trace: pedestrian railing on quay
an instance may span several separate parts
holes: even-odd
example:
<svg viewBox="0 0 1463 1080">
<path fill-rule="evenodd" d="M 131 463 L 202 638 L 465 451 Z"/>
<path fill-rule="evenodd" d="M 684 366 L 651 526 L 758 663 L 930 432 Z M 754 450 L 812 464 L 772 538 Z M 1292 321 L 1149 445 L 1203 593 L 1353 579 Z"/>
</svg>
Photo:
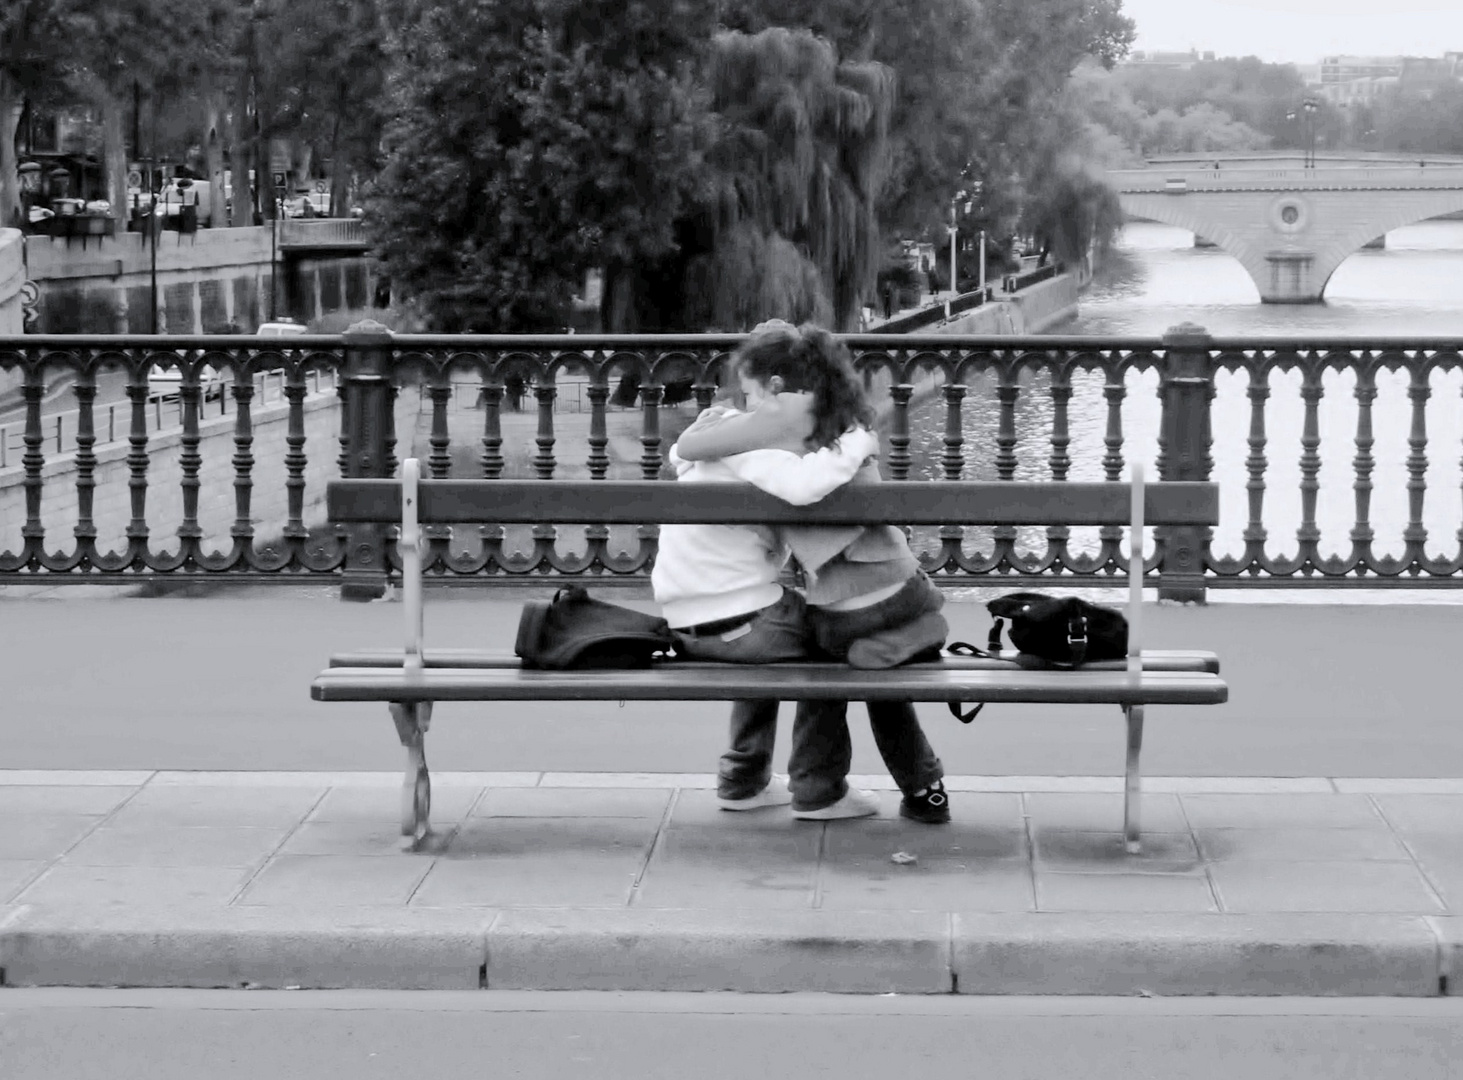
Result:
<svg viewBox="0 0 1463 1080">
<path fill-rule="evenodd" d="M 403 456 L 419 456 L 429 477 L 670 478 L 666 452 L 683 427 L 727 385 L 725 362 L 742 338 L 734 335 L 397 336 L 375 323 L 345 333 L 262 341 L 252 337 L 25 337 L 0 339 L 0 391 L 18 384 L 20 441 L 0 468 L 0 583 L 134 580 L 199 575 L 282 582 L 340 580 L 354 596 L 380 592 L 399 567 L 392 530 L 338 526 L 324 519 L 324 483 L 330 476 L 393 477 Z M 1451 340 L 1219 338 L 1186 324 L 1159 338 L 850 335 L 845 339 L 878 408 L 886 479 L 1122 480 L 1129 460 L 1149 460 L 1162 480 L 1218 480 L 1239 551 L 1216 550 L 1214 529 L 1155 529 L 1146 573 L 1164 596 L 1201 600 L 1210 587 L 1450 587 L 1463 584 L 1463 527 L 1446 540 L 1452 553 L 1428 554 L 1429 522 L 1463 509 L 1458 484 L 1428 489 L 1429 398 L 1463 377 L 1457 342 Z M 434 582 L 544 583 L 571 576 L 601 582 L 643 582 L 655 551 L 656 528 L 549 522 L 534 528 L 429 529 L 425 565 Z M 951 584 L 1125 585 L 1124 529 L 915 529 L 912 540 L 934 579 Z M 1295 483 L 1272 482 L 1270 419 L 1295 424 Z M 1388 551 L 1373 517 L 1374 494 L 1405 504 L 1396 521 L 1400 550 Z M 1330 497 L 1317 519 L 1323 461 L 1337 475 L 1336 452 L 1345 451 L 1346 507 Z M 1278 554 L 1267 532 L 1267 508 L 1297 516 L 1293 554 Z M 1216 476 L 1214 399 L 1220 383 L 1242 411 L 1225 411 L 1220 475 Z M 160 404 L 148 389 L 153 367 L 181 372 L 176 400 Z M 1322 443 L 1321 406 L 1328 388 L 1347 425 Z M 1405 433 L 1405 456 L 1381 454 L 1376 429 L 1390 425 Z M 262 377 L 283 397 L 267 427 L 260 406 Z M 1383 382 L 1395 399 L 1385 424 L 1374 423 Z M 1379 464 L 1394 469 L 1397 491 L 1375 491 Z M 207 372 L 223 375 L 222 401 L 205 400 Z M 1446 426 L 1459 414 L 1456 397 L 1430 413 Z M 570 388 L 586 410 L 562 408 Z M 159 432 L 159 409 L 178 421 Z M 1349 385 L 1349 406 L 1333 387 Z"/>
</svg>

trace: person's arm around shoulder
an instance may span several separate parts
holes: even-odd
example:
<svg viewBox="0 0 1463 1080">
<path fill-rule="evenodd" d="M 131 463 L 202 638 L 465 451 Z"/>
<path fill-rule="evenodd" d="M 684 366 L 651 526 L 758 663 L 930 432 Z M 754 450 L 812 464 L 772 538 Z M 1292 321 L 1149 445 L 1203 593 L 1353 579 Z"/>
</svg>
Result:
<svg viewBox="0 0 1463 1080">
<path fill-rule="evenodd" d="M 780 394 L 768 398 L 751 412 L 724 412 L 714 415 L 704 414 L 682 433 L 676 445 L 680 457 L 691 461 L 721 458 L 754 450 L 779 449 L 800 453 L 805 449 L 805 441 L 812 432 L 811 397 L 804 394 Z"/>
<path fill-rule="evenodd" d="M 878 438 L 872 431 L 859 427 L 847 432 L 831 445 L 815 452 L 800 455 L 784 450 L 756 450 L 730 456 L 722 461 L 739 478 L 793 505 L 802 506 L 818 502 L 853 479 L 865 462 L 878 453 Z"/>
</svg>

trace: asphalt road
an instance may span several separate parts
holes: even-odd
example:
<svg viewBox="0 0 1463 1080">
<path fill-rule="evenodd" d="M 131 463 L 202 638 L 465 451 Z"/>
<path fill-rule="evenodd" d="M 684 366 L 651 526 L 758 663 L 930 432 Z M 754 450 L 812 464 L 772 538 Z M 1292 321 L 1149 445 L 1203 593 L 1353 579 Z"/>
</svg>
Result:
<svg viewBox="0 0 1463 1080">
<path fill-rule="evenodd" d="M 744 1080 L 748 1077 L 998 1077 L 1007 1080 L 1247 1077 L 1251 1080 L 1454 1080 L 1463 1075 L 1463 999 L 1170 999 L 890 997 L 466 992 L 462 993 L 10 990 L 0 994 L 0 1072 L 9 1080 L 97 1080 L 144 1076 L 151 1080 L 277 1078 L 532 1077 L 538 1080 L 684 1080 Z"/>
<path fill-rule="evenodd" d="M 159 598 L 105 598 L 62 587 L 66 599 L 0 597 L 0 768 L 60 769 L 397 770 L 403 756 L 384 706 L 313 702 L 308 685 L 332 652 L 401 642 L 399 603 L 343 604 L 327 587 L 259 588 L 242 595 Z M 1463 777 L 1463 724 L 1458 724 L 1458 641 L 1463 608 L 1455 606 L 1330 606 L 1245 604 L 1149 605 L 1144 629 L 1152 647 L 1211 649 L 1220 655 L 1231 696 L 1225 706 L 1150 708 L 1142 767 L 1146 775 Z M 428 741 L 428 758 L 435 769 L 712 772 L 722 745 L 726 707 L 719 704 L 546 702 L 496 706 L 468 703 L 439 706 Z M 1112 707 L 991 706 L 969 727 L 937 705 L 920 707 L 933 742 L 952 775 L 1121 775 L 1123 759 L 1122 714 Z M 432 645 L 511 648 L 523 592 L 429 597 L 426 634 Z M 947 605 L 954 637 L 983 642 L 990 618 L 978 603 Z M 852 707 L 856 772 L 883 772 L 858 705 Z"/>
</svg>

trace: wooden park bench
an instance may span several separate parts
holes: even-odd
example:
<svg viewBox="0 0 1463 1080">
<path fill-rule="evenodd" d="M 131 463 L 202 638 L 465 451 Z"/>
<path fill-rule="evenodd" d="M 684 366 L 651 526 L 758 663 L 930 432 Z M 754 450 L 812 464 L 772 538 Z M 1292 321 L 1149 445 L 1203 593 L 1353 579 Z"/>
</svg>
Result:
<svg viewBox="0 0 1463 1080">
<path fill-rule="evenodd" d="M 400 827 L 414 850 L 427 837 L 431 792 L 423 742 L 436 701 L 727 701 L 743 699 L 1092 704 L 1117 704 L 1126 716 L 1125 836 L 1130 852 L 1139 850 L 1139 763 L 1145 706 L 1152 704 L 1219 704 L 1228 699 L 1214 653 L 1141 650 L 1142 526 L 1203 526 L 1218 523 L 1218 486 L 1199 482 L 1143 483 L 1141 467 L 1134 467 L 1134 483 L 932 481 L 845 486 L 814 506 L 795 507 L 745 485 L 651 481 L 422 480 L 413 458 L 403 463 L 401 479 L 332 480 L 327 488 L 328 515 L 333 522 L 398 524 L 406 644 L 404 650 L 375 650 L 337 655 L 312 683 L 313 699 L 387 702 L 407 756 Z M 1130 526 L 1129 658 L 1062 669 L 1020 657 L 954 657 L 887 670 L 857 670 L 841 664 L 804 662 L 758 666 L 666 659 L 647 669 L 552 671 L 523 669 L 512 654 L 424 647 L 420 526 L 579 522 L 610 524 L 677 523 L 847 525 L 853 524 L 1047 526 Z"/>
</svg>

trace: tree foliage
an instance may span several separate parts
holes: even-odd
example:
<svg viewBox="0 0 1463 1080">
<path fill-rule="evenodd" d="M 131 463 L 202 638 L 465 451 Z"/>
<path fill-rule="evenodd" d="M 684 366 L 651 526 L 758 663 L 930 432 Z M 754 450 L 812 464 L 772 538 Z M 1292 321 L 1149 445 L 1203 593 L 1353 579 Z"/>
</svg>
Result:
<svg viewBox="0 0 1463 1080">
<path fill-rule="evenodd" d="M 496 332 L 561 328 L 571 299 L 591 266 L 657 256 L 674 247 L 673 223 L 700 176 L 697 128 L 702 116 L 692 75 L 698 48 L 707 38 L 704 13 L 695 0 L 410 0 L 401 4 L 387 45 L 392 71 L 385 165 L 367 203 L 374 236 L 395 285 L 416 298 L 435 327 Z"/>
<path fill-rule="evenodd" d="M 743 329 L 766 317 L 806 317 L 827 310 L 838 327 L 851 326 L 878 270 L 880 247 L 876 204 L 888 166 L 888 126 L 893 100 L 893 74 L 879 63 L 840 61 L 829 43 L 808 31 L 771 28 L 752 35 L 728 31 L 715 37 L 708 76 L 718 126 L 708 159 L 712 169 L 713 199 L 701 213 L 710 219 L 713 249 L 694 260 L 690 272 L 711 289 L 713 324 L 725 329 Z M 756 279 L 762 275 L 799 287 L 784 302 L 768 305 L 768 287 Z M 814 281 L 821 283 L 822 298 L 807 294 Z"/>
</svg>

